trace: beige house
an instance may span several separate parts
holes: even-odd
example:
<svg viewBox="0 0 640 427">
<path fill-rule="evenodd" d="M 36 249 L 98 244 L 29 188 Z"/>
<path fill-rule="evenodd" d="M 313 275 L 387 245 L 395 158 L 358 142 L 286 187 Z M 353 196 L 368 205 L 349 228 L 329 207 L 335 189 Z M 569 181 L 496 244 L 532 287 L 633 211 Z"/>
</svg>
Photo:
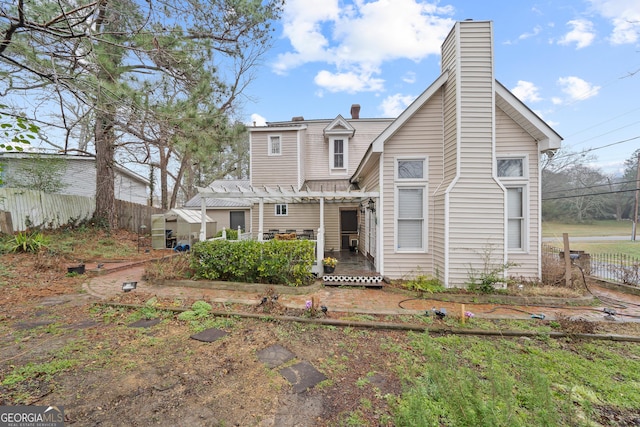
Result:
<svg viewBox="0 0 640 427">
<path fill-rule="evenodd" d="M 486 21 L 457 22 L 442 45 L 442 70 L 440 76 L 396 120 L 359 118 L 359 106 L 353 105 L 350 120 L 338 115 L 334 120 L 306 120 L 301 117 L 251 128 L 251 179 L 248 188 L 231 189 L 213 186 L 200 190 L 203 209 L 207 198 L 243 199 L 252 202 L 250 229 L 259 240 L 269 235 L 269 229 L 292 230 L 314 229 L 320 259 L 325 250 L 345 250 L 355 247 L 371 260 L 381 275 L 393 279 L 425 275 L 437 276 L 447 287 L 462 287 L 472 272 L 510 263 L 507 275 L 540 278 L 540 160 L 543 153 L 558 149 L 562 138 L 494 78 L 492 22 Z"/>
</svg>

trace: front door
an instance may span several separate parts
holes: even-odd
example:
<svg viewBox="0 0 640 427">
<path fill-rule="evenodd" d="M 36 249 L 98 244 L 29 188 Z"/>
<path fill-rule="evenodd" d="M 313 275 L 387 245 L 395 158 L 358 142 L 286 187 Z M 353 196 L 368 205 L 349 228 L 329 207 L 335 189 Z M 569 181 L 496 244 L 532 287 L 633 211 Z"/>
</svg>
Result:
<svg viewBox="0 0 640 427">
<path fill-rule="evenodd" d="M 357 218 L 358 218 L 356 209 L 351 210 L 341 210 L 340 213 L 341 244 L 341 249 L 344 250 L 350 249 L 351 241 L 353 239 L 357 239 L 357 231 L 358 225 Z"/>
<path fill-rule="evenodd" d="M 243 233 L 245 230 L 245 211 L 231 211 L 230 214 L 230 228 L 234 230 L 237 230 L 239 226 L 241 230 Z"/>
</svg>

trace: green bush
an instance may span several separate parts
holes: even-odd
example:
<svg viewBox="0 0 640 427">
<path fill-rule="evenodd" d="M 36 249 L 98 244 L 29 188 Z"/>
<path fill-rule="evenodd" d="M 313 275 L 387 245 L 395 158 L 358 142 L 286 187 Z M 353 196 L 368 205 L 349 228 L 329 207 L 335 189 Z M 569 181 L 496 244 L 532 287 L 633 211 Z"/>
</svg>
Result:
<svg viewBox="0 0 640 427">
<path fill-rule="evenodd" d="M 9 252 L 22 252 L 35 253 L 44 248 L 49 244 L 48 239 L 40 231 L 32 232 L 26 231 L 17 233 L 6 242 L 6 247 Z"/>
<path fill-rule="evenodd" d="M 249 240 L 232 242 L 223 240 L 200 242 L 194 244 L 191 253 L 191 267 L 194 271 L 196 278 L 254 283 L 285 284 L 296 286 L 308 284 L 312 280 L 311 269 L 314 259 L 314 242 L 305 240 L 285 241 L 272 240 L 265 242 L 261 242 Z"/>
<path fill-rule="evenodd" d="M 438 277 L 435 277 L 423 275 L 417 275 L 414 279 L 407 281 L 404 285 L 406 288 L 420 292 L 432 293 L 437 292 L 441 292 L 445 290 L 444 286 Z"/>
</svg>

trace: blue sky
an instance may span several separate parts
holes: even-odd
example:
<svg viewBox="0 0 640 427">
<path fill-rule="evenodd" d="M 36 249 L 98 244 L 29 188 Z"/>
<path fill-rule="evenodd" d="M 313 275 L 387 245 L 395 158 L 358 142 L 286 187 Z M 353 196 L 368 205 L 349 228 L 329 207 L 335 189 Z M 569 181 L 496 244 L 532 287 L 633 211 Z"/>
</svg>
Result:
<svg viewBox="0 0 640 427">
<path fill-rule="evenodd" d="M 438 77 L 440 70 L 440 45 L 456 21 L 468 19 L 493 21 L 496 78 L 553 127 L 564 138 L 563 147 L 572 151 L 588 150 L 596 159 L 594 164 L 606 173 L 615 173 L 640 145 L 640 0 L 577 0 L 543 1 L 465 0 L 436 2 L 415 0 L 322 0 L 287 0 L 283 19 L 276 25 L 275 44 L 268 54 L 254 81 L 245 93 L 250 99 L 244 107 L 246 122 L 284 121 L 301 115 L 308 119 L 333 118 L 339 114 L 349 118 L 350 105 L 361 104 L 361 117 L 395 117 Z"/>
</svg>

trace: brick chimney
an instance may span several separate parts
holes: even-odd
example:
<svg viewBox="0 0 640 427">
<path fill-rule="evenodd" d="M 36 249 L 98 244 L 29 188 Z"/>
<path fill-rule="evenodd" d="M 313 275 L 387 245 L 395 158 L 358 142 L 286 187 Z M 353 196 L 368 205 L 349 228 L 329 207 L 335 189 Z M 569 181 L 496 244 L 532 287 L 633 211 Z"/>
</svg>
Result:
<svg viewBox="0 0 640 427">
<path fill-rule="evenodd" d="M 352 104 L 350 112 L 352 120 L 353 119 L 359 119 L 360 109 L 360 105 L 358 104 Z"/>
</svg>

